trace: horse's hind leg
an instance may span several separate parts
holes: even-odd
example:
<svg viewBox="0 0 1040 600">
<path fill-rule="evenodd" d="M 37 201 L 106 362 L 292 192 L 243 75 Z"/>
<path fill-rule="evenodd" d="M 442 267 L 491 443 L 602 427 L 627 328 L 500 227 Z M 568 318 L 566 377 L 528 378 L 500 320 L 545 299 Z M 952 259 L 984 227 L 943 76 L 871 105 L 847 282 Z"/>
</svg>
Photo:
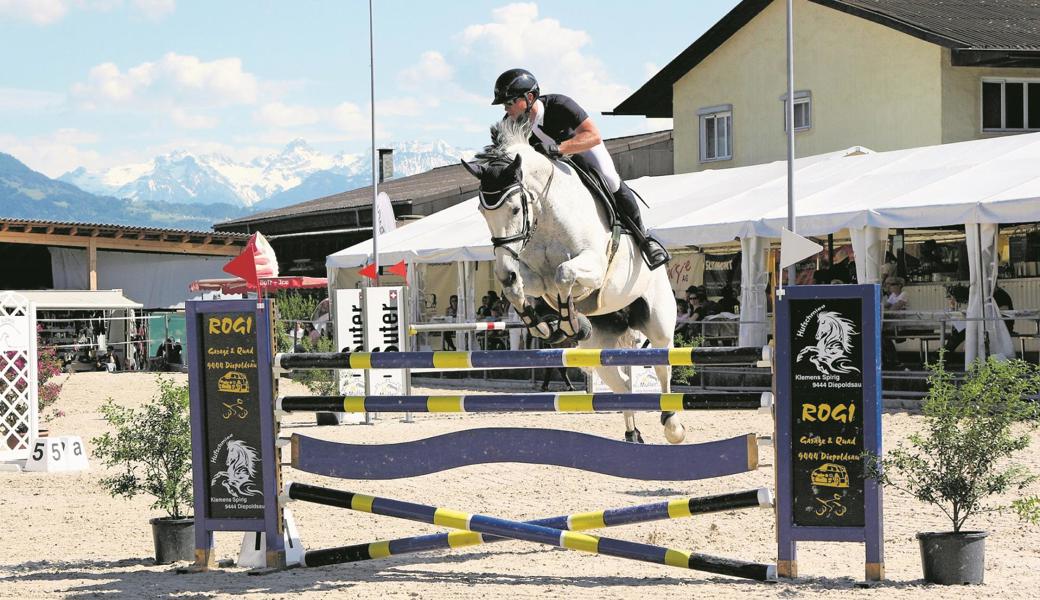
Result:
<svg viewBox="0 0 1040 600">
<path fill-rule="evenodd" d="M 606 331 L 601 327 L 594 326 L 590 338 L 579 343 L 579 347 L 600 348 L 614 348 L 621 347 L 621 341 L 629 336 L 624 333 L 618 333 L 611 331 Z M 627 380 L 619 367 L 599 367 L 592 369 L 614 393 L 626 393 L 629 388 Z M 635 423 L 635 413 L 631 411 L 624 411 L 625 427 L 625 441 L 643 443 L 643 439 Z M 604 322 L 597 320 L 600 324 Z"/>
<path fill-rule="evenodd" d="M 641 312 L 632 314 L 632 327 L 643 333 L 654 348 L 667 348 L 673 345 L 676 314 L 674 297 L 666 274 L 663 270 L 655 271 L 655 278 L 643 299 L 645 306 L 639 308 Z M 664 411 L 660 415 L 666 439 L 672 443 L 680 443 L 685 439 L 686 431 L 676 412 Z M 656 376 L 660 383 L 662 393 L 670 393 L 670 385 L 671 367 L 667 365 L 654 366 Z M 633 307 L 634 309 L 641 303 L 637 302 Z"/>
</svg>

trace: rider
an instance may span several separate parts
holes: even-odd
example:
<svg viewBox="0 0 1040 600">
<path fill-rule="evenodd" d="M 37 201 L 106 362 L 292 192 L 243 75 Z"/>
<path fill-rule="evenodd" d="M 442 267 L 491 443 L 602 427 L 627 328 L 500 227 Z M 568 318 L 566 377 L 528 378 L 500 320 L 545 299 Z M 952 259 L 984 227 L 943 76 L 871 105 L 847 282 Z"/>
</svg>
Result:
<svg viewBox="0 0 1040 600">
<path fill-rule="evenodd" d="M 578 155 L 590 166 L 599 172 L 612 193 L 616 207 L 639 242 L 639 246 L 652 270 L 666 263 L 671 257 L 659 242 L 646 233 L 635 194 L 620 178 L 595 124 L 585 111 L 572 99 L 562 94 L 540 94 L 538 82 L 529 71 L 517 68 L 504 71 L 495 82 L 493 105 L 503 104 L 507 118 L 516 119 L 525 114 L 532 125 L 532 146 L 553 160 L 566 155 Z"/>
</svg>

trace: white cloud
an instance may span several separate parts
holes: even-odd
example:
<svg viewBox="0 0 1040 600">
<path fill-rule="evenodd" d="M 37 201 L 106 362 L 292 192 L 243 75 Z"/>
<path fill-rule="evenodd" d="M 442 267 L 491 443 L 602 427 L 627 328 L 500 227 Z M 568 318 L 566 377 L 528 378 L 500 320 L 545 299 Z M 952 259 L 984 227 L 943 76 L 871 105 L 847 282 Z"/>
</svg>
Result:
<svg viewBox="0 0 1040 600">
<path fill-rule="evenodd" d="M 650 62 L 645 62 L 643 66 L 644 75 L 645 79 L 650 79 L 655 75 L 661 70 L 660 66 L 654 63 Z"/>
<path fill-rule="evenodd" d="M 93 150 L 85 150 L 79 147 L 80 144 L 89 144 L 98 141 L 98 137 L 91 133 L 73 129 L 63 129 L 47 134 L 25 138 L 0 134 L 0 147 L 32 169 L 40 172 L 52 178 L 56 178 L 63 174 L 80 166 L 84 166 L 90 169 L 100 168 L 104 164 L 101 155 Z"/>
<path fill-rule="evenodd" d="M 370 131 L 371 127 L 370 116 L 362 112 L 360 108 L 355 104 L 350 102 L 344 102 L 332 109 L 331 118 L 332 123 L 336 128 L 352 137 L 362 137 Z"/>
<path fill-rule="evenodd" d="M 267 125 L 275 127 L 295 127 L 312 124 L 320 120 L 321 116 L 319 110 L 309 107 L 300 105 L 294 106 L 287 105 L 280 102 L 274 102 L 263 105 L 258 111 L 254 112 L 254 118 Z"/>
<path fill-rule="evenodd" d="M 21 21 L 25 21 L 42 26 L 50 25 L 63 19 L 72 8 L 95 12 L 107 12 L 124 6 L 123 0 L 0 0 L 0 19 L 5 18 Z M 134 10 L 148 20 L 157 21 L 170 14 L 175 10 L 177 0 L 132 0 L 130 4 Z"/>
<path fill-rule="evenodd" d="M 377 101 L 376 108 L 376 113 L 377 119 L 385 117 L 410 117 L 419 116 L 432 113 L 434 109 L 441 104 L 436 97 L 432 96 L 426 96 L 423 102 L 415 98 L 397 98 Z"/>
<path fill-rule="evenodd" d="M 417 63 L 401 71 L 398 76 L 398 83 L 403 90 L 415 91 L 428 90 L 438 84 L 451 81 L 454 76 L 454 68 L 449 64 L 441 53 L 434 51 L 428 51 L 423 53 Z"/>
<path fill-rule="evenodd" d="M 631 88 L 613 80 L 603 62 L 583 50 L 592 39 L 585 31 L 567 28 L 555 19 L 538 17 L 538 6 L 532 3 L 514 3 L 492 11 L 492 22 L 467 26 L 458 37 L 461 52 L 481 64 L 482 70 L 489 80 L 487 87 L 490 96 L 491 83 L 499 73 L 509 68 L 520 66 L 531 70 L 537 78 L 544 93 L 562 93 L 573 97 L 592 115 L 612 108 L 631 93 Z"/>
<path fill-rule="evenodd" d="M 35 112 L 60 107 L 64 101 L 64 95 L 45 91 L 14 88 L 0 88 L 0 112 L 7 112 L 24 111 Z"/>
<path fill-rule="evenodd" d="M 210 129 L 214 128 L 219 124 L 219 120 L 215 117 L 198 114 L 192 114 L 180 108 L 176 108 L 171 111 L 170 116 L 172 121 L 175 125 L 184 129 Z"/>
<path fill-rule="evenodd" d="M 226 106 L 256 103 L 258 84 L 255 76 L 243 70 L 241 59 L 236 57 L 224 58 L 206 62 L 194 56 L 181 55 L 170 52 L 155 62 L 145 62 L 129 68 L 124 73 L 114 62 L 102 63 L 90 69 L 86 82 L 72 85 L 72 93 L 86 109 L 113 106 L 139 108 L 174 105 L 179 106 Z"/>
<path fill-rule="evenodd" d="M 153 21 L 158 21 L 175 10 L 176 6 L 176 0 L 133 0 L 133 4 L 138 11 L 147 19 Z"/>
<path fill-rule="evenodd" d="M 65 0 L 0 0 L 0 17 L 29 22 L 39 25 L 48 25 L 61 19 L 68 13 L 70 1 Z"/>
<path fill-rule="evenodd" d="M 421 92 L 427 98 L 424 102 L 430 107 L 440 106 L 439 98 L 451 98 L 454 105 L 464 104 L 487 105 L 486 96 L 474 94 L 466 90 L 455 80 L 456 70 L 439 51 L 427 51 L 422 53 L 416 63 L 402 70 L 397 76 L 397 83 L 399 88 L 408 92 Z M 377 115 L 384 115 L 388 109 L 392 116 L 417 116 L 423 112 L 415 112 L 405 104 L 404 100 L 379 101 L 377 108 Z"/>
</svg>

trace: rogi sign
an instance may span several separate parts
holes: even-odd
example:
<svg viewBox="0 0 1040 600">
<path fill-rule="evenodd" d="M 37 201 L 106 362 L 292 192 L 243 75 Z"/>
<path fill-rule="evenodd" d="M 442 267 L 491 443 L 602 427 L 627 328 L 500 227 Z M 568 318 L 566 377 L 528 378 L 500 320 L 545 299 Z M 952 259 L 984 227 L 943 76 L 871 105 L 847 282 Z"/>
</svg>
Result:
<svg viewBox="0 0 1040 600">
<path fill-rule="evenodd" d="M 794 410 L 790 416 L 794 449 L 793 454 L 795 523 L 799 525 L 863 526 L 863 409 L 862 334 L 861 301 L 857 299 L 827 300 L 790 300 L 791 323 L 795 326 L 791 341 L 792 364 L 790 380 Z"/>
<path fill-rule="evenodd" d="M 196 567 L 204 569 L 215 565 L 213 532 L 218 531 L 262 532 L 266 534 L 266 565 L 271 566 L 284 565 L 285 557 L 281 513 L 276 500 L 279 487 L 275 441 L 277 430 L 273 412 L 273 398 L 276 393 L 271 364 L 271 302 L 250 300 L 193 301 L 186 302 L 186 328 L 191 414 Z"/>
<path fill-rule="evenodd" d="M 797 576 L 796 541 L 839 541 L 866 543 L 866 578 L 874 580 L 883 578 L 882 513 L 881 493 L 876 481 L 864 478 L 864 452 L 881 453 L 880 392 L 880 320 L 879 289 L 877 285 L 790 286 L 777 301 L 776 352 L 777 501 L 779 553 L 778 574 L 790 577 Z"/>
<path fill-rule="evenodd" d="M 250 313 L 214 313 L 203 316 L 202 338 L 205 355 L 203 359 L 207 429 L 206 479 L 209 490 L 209 514 L 215 518 L 238 517 L 263 518 L 264 499 L 263 488 L 263 471 L 259 469 L 261 444 L 256 331 L 254 315 Z"/>
</svg>

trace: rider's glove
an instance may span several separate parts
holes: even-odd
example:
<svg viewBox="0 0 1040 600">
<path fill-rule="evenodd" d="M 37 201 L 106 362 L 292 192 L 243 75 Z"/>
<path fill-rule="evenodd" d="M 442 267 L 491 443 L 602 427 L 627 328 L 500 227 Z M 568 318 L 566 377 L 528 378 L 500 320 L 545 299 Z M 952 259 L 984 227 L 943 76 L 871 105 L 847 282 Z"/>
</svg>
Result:
<svg viewBox="0 0 1040 600">
<path fill-rule="evenodd" d="M 534 148 L 551 159 L 560 159 L 563 155 L 556 143 L 550 142 L 539 142 Z"/>
</svg>

